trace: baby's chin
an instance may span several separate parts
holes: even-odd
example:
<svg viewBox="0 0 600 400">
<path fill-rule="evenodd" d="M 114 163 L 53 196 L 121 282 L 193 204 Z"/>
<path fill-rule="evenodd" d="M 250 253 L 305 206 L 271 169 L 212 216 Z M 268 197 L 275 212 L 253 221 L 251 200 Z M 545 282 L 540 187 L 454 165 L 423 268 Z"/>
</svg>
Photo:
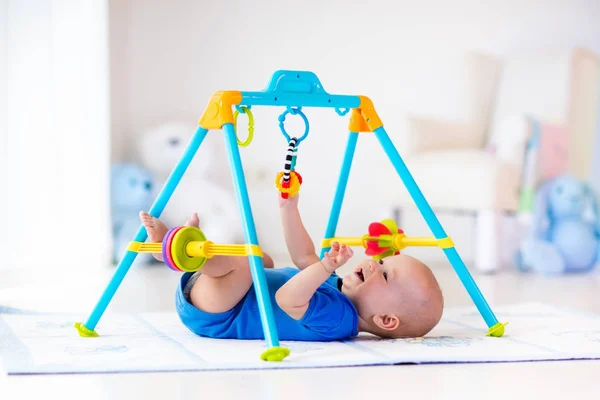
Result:
<svg viewBox="0 0 600 400">
<path fill-rule="evenodd" d="M 352 290 L 356 289 L 359 285 L 363 283 L 361 279 L 357 277 L 355 273 L 350 273 L 343 277 L 342 281 L 343 287 L 347 289 Z"/>
<path fill-rule="evenodd" d="M 341 289 L 342 293 L 348 297 L 353 301 L 357 287 L 359 283 L 360 282 L 355 282 L 353 278 L 351 276 L 347 276 L 343 278 L 342 279 L 342 285 Z"/>
</svg>

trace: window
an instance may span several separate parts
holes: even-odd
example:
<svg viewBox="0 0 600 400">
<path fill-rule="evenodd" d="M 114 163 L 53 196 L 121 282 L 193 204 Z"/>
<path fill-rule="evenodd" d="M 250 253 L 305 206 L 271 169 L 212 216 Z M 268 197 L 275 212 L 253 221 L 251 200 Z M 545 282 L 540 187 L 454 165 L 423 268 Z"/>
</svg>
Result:
<svg viewBox="0 0 600 400">
<path fill-rule="evenodd" d="M 0 231 L 2 261 L 0 268 L 15 267 L 38 268 L 76 266 L 82 270 L 92 265 L 108 264 L 111 243 L 109 203 L 110 135 L 108 56 L 108 1 L 73 2 L 65 0 L 40 1 L 35 3 L 10 0 L 0 2 L 0 48 L 2 52 L 0 87 L 1 146 L 0 151 L 1 205 L 3 226 Z"/>
</svg>

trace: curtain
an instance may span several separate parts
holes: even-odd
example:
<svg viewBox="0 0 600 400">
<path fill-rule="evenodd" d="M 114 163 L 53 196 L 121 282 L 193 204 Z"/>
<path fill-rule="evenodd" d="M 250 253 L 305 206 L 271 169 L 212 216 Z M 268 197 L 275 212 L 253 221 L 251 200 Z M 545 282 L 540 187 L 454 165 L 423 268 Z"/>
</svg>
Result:
<svg viewBox="0 0 600 400">
<path fill-rule="evenodd" d="M 108 265 L 111 245 L 110 234 L 109 184 L 110 142 L 108 35 L 108 0 L 75 1 L 63 0 L 30 1 L 1 0 L 0 47 L 2 55 L 0 113 L 2 130 L 0 176 L 2 182 L 0 239 L 2 243 L 0 268 L 60 268 L 75 267 L 81 270 L 95 266 Z"/>
</svg>

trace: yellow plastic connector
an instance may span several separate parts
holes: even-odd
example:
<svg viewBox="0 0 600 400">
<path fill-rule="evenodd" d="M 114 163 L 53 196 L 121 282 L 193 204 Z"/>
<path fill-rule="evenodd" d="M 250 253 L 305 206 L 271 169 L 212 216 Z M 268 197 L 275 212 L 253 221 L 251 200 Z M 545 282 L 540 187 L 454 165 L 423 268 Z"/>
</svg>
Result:
<svg viewBox="0 0 600 400">
<path fill-rule="evenodd" d="M 161 253 L 162 249 L 162 243 L 160 242 L 153 243 L 137 242 L 130 242 L 126 250 L 139 253 Z"/>
<path fill-rule="evenodd" d="M 205 241 L 191 241 L 185 244 L 185 252 L 188 257 L 199 257 L 210 258 L 216 255 L 233 256 L 244 256 L 253 255 L 263 257 L 262 249 L 257 245 L 239 244 L 215 244 L 209 240 Z M 163 244 L 159 242 L 155 243 L 131 242 L 126 250 L 139 253 L 161 253 Z"/>
<path fill-rule="evenodd" d="M 251 255 L 263 257 L 263 253 L 259 245 L 240 244 L 215 244 L 210 241 L 193 241 L 186 244 L 186 254 L 190 257 L 201 257 L 210 258 L 216 255 L 227 256 L 247 256 Z"/>
<path fill-rule="evenodd" d="M 360 104 L 358 109 L 353 109 L 352 112 L 349 125 L 349 130 L 352 132 L 371 132 L 383 126 L 383 124 L 375 109 L 372 101 L 369 97 L 363 96 L 358 96 L 360 99 Z"/>
<path fill-rule="evenodd" d="M 192 241 L 187 243 L 185 249 L 186 255 L 190 257 L 199 257 L 210 258 L 215 254 L 211 254 L 210 249 L 214 243 L 208 240 L 204 241 Z"/>
<path fill-rule="evenodd" d="M 360 110 L 358 109 L 352 109 L 351 115 L 349 123 L 349 132 L 372 132 L 365 120 Z"/>
<path fill-rule="evenodd" d="M 399 234 L 394 237 L 394 249 L 401 250 L 410 246 L 416 247 L 417 246 L 424 247 L 428 246 L 433 247 L 439 247 L 443 249 L 450 248 L 454 246 L 453 242 L 450 237 L 448 237 L 441 239 L 437 239 L 433 237 L 414 237 L 406 236 L 402 234 Z"/>
<path fill-rule="evenodd" d="M 199 121 L 200 126 L 205 129 L 221 129 L 224 124 L 229 123 L 234 123 L 234 118 L 232 108 L 233 105 L 241 104 L 242 96 L 241 91 L 220 91 L 214 93 L 209 102 L 202 116 Z"/>
<path fill-rule="evenodd" d="M 366 247 L 365 239 L 368 239 L 368 236 L 361 237 L 341 237 L 327 238 L 323 239 L 321 244 L 322 248 L 326 248 L 331 247 L 333 241 L 335 241 L 341 244 L 344 244 L 348 246 L 355 247 Z"/>
<path fill-rule="evenodd" d="M 437 239 L 438 245 L 439 247 L 443 249 L 452 248 L 454 247 L 454 244 L 451 238 L 449 237 L 448 237 L 441 239 Z"/>
<path fill-rule="evenodd" d="M 392 243 L 394 250 L 401 250 L 410 246 L 423 246 L 439 247 L 443 249 L 454 247 L 453 241 L 448 237 L 441 239 L 437 239 L 433 237 L 412 237 L 401 234 L 393 235 L 393 241 Z M 363 247 L 367 248 L 367 241 L 378 241 L 391 239 L 392 235 L 373 236 L 365 235 L 361 237 L 343 237 L 325 238 L 320 245 L 325 248 L 331 247 L 332 242 L 336 241 L 337 242 L 348 246 Z"/>
<path fill-rule="evenodd" d="M 363 96 L 359 96 L 360 100 L 361 100 L 360 104 L 360 108 L 363 116 L 367 124 L 372 132 L 379 128 L 383 126 L 383 124 L 375 109 L 372 101 L 369 97 Z"/>
</svg>

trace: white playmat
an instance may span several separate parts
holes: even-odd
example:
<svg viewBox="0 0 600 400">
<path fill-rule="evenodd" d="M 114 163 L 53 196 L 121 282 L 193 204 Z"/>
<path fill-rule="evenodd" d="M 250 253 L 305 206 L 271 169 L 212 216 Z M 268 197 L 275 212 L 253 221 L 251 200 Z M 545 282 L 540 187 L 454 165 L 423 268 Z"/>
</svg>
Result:
<svg viewBox="0 0 600 400">
<path fill-rule="evenodd" d="M 475 308 L 446 308 L 442 322 L 425 338 L 383 340 L 366 335 L 346 342 L 319 343 L 315 342 L 281 342 L 292 351 L 290 356 L 280 363 L 260 362 L 259 355 L 264 349 L 263 341 L 214 340 L 195 336 L 184 328 L 175 313 L 121 314 L 106 313 L 97 328 L 100 338 L 80 338 L 73 326 L 73 322 L 83 319 L 81 315 L 24 313 L 18 310 L 0 309 L 0 358 L 8 374 L 34 374 L 167 371 L 327 367 L 413 363 L 484 362 L 584 359 L 600 359 L 600 317 L 538 304 L 523 304 L 494 309 L 500 322 L 510 322 L 503 338 L 485 337 L 486 326 Z"/>
</svg>

